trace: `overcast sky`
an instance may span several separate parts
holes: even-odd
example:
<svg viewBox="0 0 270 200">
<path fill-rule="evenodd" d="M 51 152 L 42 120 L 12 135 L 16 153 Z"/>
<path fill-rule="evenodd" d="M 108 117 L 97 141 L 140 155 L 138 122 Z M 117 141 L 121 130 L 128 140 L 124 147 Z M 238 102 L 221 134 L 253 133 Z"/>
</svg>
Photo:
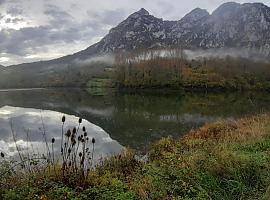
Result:
<svg viewBox="0 0 270 200">
<path fill-rule="evenodd" d="M 178 20 L 193 9 L 197 7 L 207 9 L 210 13 L 221 4 L 228 1 L 224 0 L 72 0 L 0 0 L 0 65 L 8 65 L 41 60 L 46 60 L 59 57 L 79 51 L 86 48 L 92 44 L 99 41 L 108 31 L 111 28 L 123 20 L 130 14 L 138 10 L 143 7 L 157 17 L 169 20 Z M 270 6 L 270 0 L 259 0 L 269 6 Z M 243 3 L 248 2 L 256 2 L 247 0 L 237 0 L 237 2 Z"/>
</svg>

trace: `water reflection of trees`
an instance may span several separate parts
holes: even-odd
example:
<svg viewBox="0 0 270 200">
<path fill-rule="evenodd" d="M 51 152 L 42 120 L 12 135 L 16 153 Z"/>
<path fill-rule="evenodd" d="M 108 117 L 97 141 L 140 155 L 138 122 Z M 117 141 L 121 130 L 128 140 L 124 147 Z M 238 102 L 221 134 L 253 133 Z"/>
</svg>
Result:
<svg viewBox="0 0 270 200">
<path fill-rule="evenodd" d="M 192 128 L 195 128 L 207 122 L 216 120 L 222 118 L 237 118 L 244 115 L 267 111 L 270 109 L 268 105 L 270 98 L 270 94 L 262 93 L 182 93 L 177 92 L 164 94 L 154 93 L 142 93 L 138 94 L 134 93 L 112 93 L 108 95 L 100 96 L 95 96 L 91 95 L 85 91 L 73 89 L 67 90 L 63 89 L 51 90 L 18 91 L 14 92 L 2 92 L 0 96 L 0 102 L 1 106 L 10 105 L 10 106 L 42 109 L 51 110 L 82 117 L 102 128 L 113 138 L 125 146 L 130 146 L 133 148 L 139 148 L 147 144 L 164 136 L 171 135 L 177 138 Z"/>
</svg>

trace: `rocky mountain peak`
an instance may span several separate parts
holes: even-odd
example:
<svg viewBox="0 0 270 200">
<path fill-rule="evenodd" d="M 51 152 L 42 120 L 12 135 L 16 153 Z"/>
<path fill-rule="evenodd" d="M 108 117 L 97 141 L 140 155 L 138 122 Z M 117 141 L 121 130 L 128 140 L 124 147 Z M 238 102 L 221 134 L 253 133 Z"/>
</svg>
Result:
<svg viewBox="0 0 270 200">
<path fill-rule="evenodd" d="M 196 8 L 186 15 L 173 26 L 171 31 L 170 35 L 172 38 L 173 43 L 176 43 L 176 39 L 177 39 L 177 43 L 179 43 L 179 38 L 186 38 L 183 40 L 189 40 L 189 37 L 193 38 L 194 37 L 193 33 L 194 28 L 199 26 L 205 22 L 208 18 L 210 16 L 208 12 L 206 10 L 198 8 Z"/>
<path fill-rule="evenodd" d="M 222 12 L 232 9 L 234 9 L 241 6 L 241 5 L 240 3 L 232 2 L 227 2 L 222 4 L 213 12 L 217 11 Z"/>
<path fill-rule="evenodd" d="M 143 48 L 146 46 L 153 47 L 151 46 L 161 45 L 159 42 L 167 37 L 168 30 L 171 23 L 168 22 L 169 25 L 161 19 L 155 17 L 149 14 L 149 12 L 143 8 L 138 11 L 134 13 L 129 16 L 122 22 L 119 25 L 112 29 L 110 31 L 101 41 L 98 46 L 98 52 L 112 52 L 118 50 L 131 50 L 139 48 Z"/>
<path fill-rule="evenodd" d="M 241 5 L 240 3 L 232 2 L 228 2 L 226 3 L 225 3 L 220 6 L 215 10 L 214 11 L 212 14 L 213 17 L 226 19 L 230 17 L 231 15 L 236 13 L 237 9 L 238 9 L 242 6 Z"/>
<path fill-rule="evenodd" d="M 168 21 L 157 18 L 143 8 L 127 17 L 124 21 L 114 28 L 99 42 L 73 56 L 88 57 L 94 54 L 102 54 L 116 52 L 120 50 L 129 51 L 142 48 L 154 48 L 158 47 L 165 48 L 172 46 L 179 45 L 183 48 L 193 49 L 228 48 L 232 48 L 254 50 L 270 57 L 270 8 L 264 4 L 258 3 L 249 3 L 241 4 L 233 2 L 228 2 L 220 6 L 210 15 L 206 10 L 198 8 L 193 10 L 178 21 Z"/>
<path fill-rule="evenodd" d="M 135 12 L 128 17 L 133 18 L 138 18 L 138 17 L 150 15 L 148 11 L 146 9 L 142 8 L 138 11 L 136 12 Z"/>
<path fill-rule="evenodd" d="M 138 14 L 143 15 L 149 15 L 149 13 L 146 9 L 142 8 L 138 11 L 137 12 Z"/>
<path fill-rule="evenodd" d="M 204 9 L 198 8 L 197 8 L 193 10 L 182 18 L 182 20 L 185 20 L 190 22 L 194 22 L 199 20 L 205 17 L 208 17 L 209 15 L 208 11 Z"/>
</svg>

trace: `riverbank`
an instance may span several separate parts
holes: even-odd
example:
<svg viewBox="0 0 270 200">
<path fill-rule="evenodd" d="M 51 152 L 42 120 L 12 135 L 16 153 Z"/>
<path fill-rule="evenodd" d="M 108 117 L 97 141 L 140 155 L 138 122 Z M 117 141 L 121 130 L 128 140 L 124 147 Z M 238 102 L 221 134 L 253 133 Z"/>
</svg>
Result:
<svg viewBox="0 0 270 200">
<path fill-rule="evenodd" d="M 217 91 L 270 91 L 269 74 L 269 63 L 261 60 L 255 60 L 238 57 L 203 57 L 195 59 L 189 59 L 182 50 L 171 49 L 170 55 L 165 56 L 158 53 L 154 54 L 149 50 L 143 50 L 132 55 L 126 55 L 122 57 L 122 59 L 117 60 L 115 74 L 115 82 L 118 87 L 123 88 L 131 88 L 135 89 L 150 88 L 160 88 L 181 89 L 190 91 L 194 90 Z M 152 55 L 144 57 L 141 55 Z"/>
<path fill-rule="evenodd" d="M 59 178 L 59 174 L 51 171 L 46 173 L 36 173 L 25 176 L 20 176 L 12 174 L 6 178 L 2 177 L 0 195 L 0 199 L 105 199 L 261 199 L 263 198 L 268 199 L 267 189 L 270 185 L 270 114 L 265 114 L 234 121 L 229 120 L 208 124 L 197 130 L 192 131 L 186 136 L 178 140 L 167 138 L 162 139 L 151 147 L 148 152 L 148 160 L 143 159 L 139 161 L 132 151 L 128 151 L 120 155 L 103 162 L 95 171 L 91 171 L 87 177 L 83 185 L 80 185 L 75 175 L 70 174 L 68 182 Z"/>
<path fill-rule="evenodd" d="M 255 91 L 270 92 L 270 85 L 269 81 L 264 81 L 258 80 L 254 83 L 255 82 L 250 83 L 249 77 L 241 76 L 226 80 L 210 81 L 207 79 L 196 80 L 191 76 L 185 80 L 177 81 L 179 82 L 165 83 L 148 84 L 140 83 L 139 81 L 134 84 L 132 83 L 117 83 L 115 87 L 119 90 L 132 90 L 136 91 L 145 90 L 170 90 L 192 92 L 239 92 L 246 91 L 244 92 L 250 91 L 257 92 Z M 255 78 L 257 77 L 252 77 Z"/>
</svg>

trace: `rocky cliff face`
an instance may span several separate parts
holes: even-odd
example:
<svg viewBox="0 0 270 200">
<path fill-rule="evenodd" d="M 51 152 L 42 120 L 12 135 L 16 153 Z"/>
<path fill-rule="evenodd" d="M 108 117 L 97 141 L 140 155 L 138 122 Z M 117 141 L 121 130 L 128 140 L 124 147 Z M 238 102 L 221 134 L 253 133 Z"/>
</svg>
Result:
<svg viewBox="0 0 270 200">
<path fill-rule="evenodd" d="M 134 13 L 116 27 L 111 30 L 100 42 L 90 47 L 92 52 L 94 47 L 96 52 L 101 53 L 113 52 L 120 49 L 129 50 L 140 48 L 144 48 L 165 47 L 175 45 L 181 45 L 182 48 L 189 48 L 194 49 L 199 48 L 203 49 L 216 48 L 240 48 L 255 49 L 266 55 L 270 55 L 270 8 L 260 3 L 251 3 L 241 4 L 230 2 L 222 5 L 214 11 L 211 15 L 205 10 L 199 8 L 195 9 L 178 21 L 165 21 L 150 15 L 144 8 Z"/>
<path fill-rule="evenodd" d="M 226 3 L 221 6 L 213 12 L 213 14 L 209 17 L 204 25 L 208 29 L 204 30 L 202 29 L 204 36 L 199 46 L 207 48 L 226 47 L 236 47 L 253 49 L 257 49 L 264 53 L 269 54 L 270 50 L 270 36 L 269 32 L 270 28 L 270 20 L 269 16 L 270 12 L 270 8 L 262 4 L 255 3 L 253 4 L 248 4 Z"/>
<path fill-rule="evenodd" d="M 144 8 L 134 13 L 116 27 L 112 29 L 101 41 L 80 52 L 71 55 L 48 61 L 29 63 L 0 68 L 0 87 L 5 88 L 30 87 L 67 86 L 79 86 L 83 84 L 92 77 L 100 77 L 104 76 L 106 66 L 110 64 L 100 62 L 94 63 L 89 62 L 93 57 L 115 52 L 122 50 L 130 51 L 141 48 L 155 48 L 159 47 L 164 48 L 172 46 L 180 46 L 183 48 L 194 50 L 214 49 L 216 53 L 217 49 L 228 48 L 239 48 L 244 50 L 236 52 L 243 52 L 249 50 L 254 50 L 262 55 L 270 57 L 270 8 L 261 3 L 253 3 L 241 4 L 230 2 L 222 5 L 211 14 L 204 10 L 199 8 L 195 9 L 178 21 L 167 21 L 155 17 L 151 15 Z"/>
<path fill-rule="evenodd" d="M 165 25 L 164 21 L 155 17 L 150 15 L 145 9 L 141 9 L 141 10 L 130 15 L 127 19 L 120 23 L 117 27 L 112 29 L 107 36 L 106 36 L 101 40 L 100 51 L 103 52 L 110 52 L 119 49 L 131 50 L 143 47 L 147 47 L 151 48 L 153 45 L 157 45 L 161 42 L 162 44 L 165 40 L 167 35 L 168 29 Z"/>
<path fill-rule="evenodd" d="M 58 66 L 61 64 L 70 65 L 76 65 L 79 60 L 89 59 L 89 57 L 101 54 L 112 53 L 121 50 L 129 51 L 141 48 L 155 48 L 159 47 L 164 48 L 172 46 L 180 46 L 184 48 L 193 50 L 200 49 L 231 48 L 237 48 L 254 51 L 265 56 L 270 56 L 270 8 L 261 3 L 248 3 L 242 4 L 231 2 L 219 6 L 211 15 L 205 10 L 198 8 L 195 9 L 178 21 L 166 21 L 151 15 L 144 8 L 132 14 L 117 26 L 111 29 L 107 35 L 99 42 L 78 53 L 49 61 L 41 62 L 37 62 L 29 64 L 23 64 L 20 66 L 47 66 L 51 65 Z"/>
</svg>

